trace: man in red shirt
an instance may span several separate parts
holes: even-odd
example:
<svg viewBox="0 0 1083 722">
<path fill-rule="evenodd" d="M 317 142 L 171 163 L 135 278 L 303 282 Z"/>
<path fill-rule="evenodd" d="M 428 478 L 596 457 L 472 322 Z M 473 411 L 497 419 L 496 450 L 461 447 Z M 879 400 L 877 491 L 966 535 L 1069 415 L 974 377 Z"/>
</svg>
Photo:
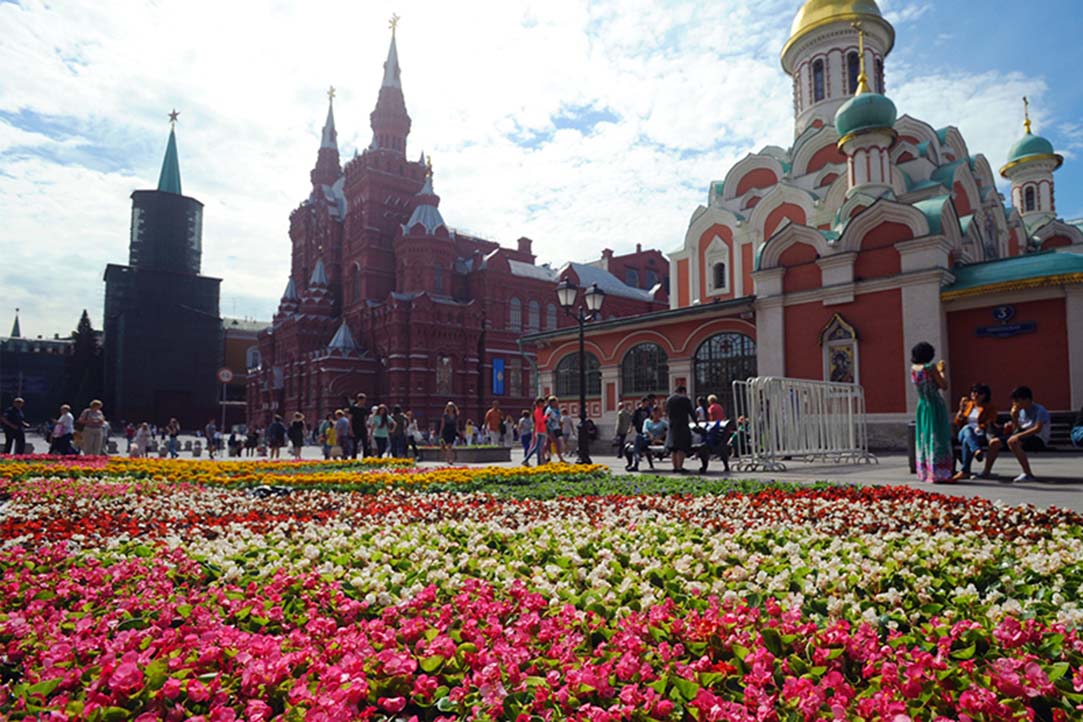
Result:
<svg viewBox="0 0 1083 722">
<path fill-rule="evenodd" d="M 486 413 L 484 418 L 484 422 L 487 432 L 487 442 L 491 444 L 500 444 L 502 440 L 501 437 L 501 427 L 503 420 L 503 415 L 500 409 L 500 401 L 494 400 L 492 406 Z"/>
<path fill-rule="evenodd" d="M 725 412 L 716 395 L 712 394 L 708 396 L 708 422 L 725 421 Z"/>
</svg>

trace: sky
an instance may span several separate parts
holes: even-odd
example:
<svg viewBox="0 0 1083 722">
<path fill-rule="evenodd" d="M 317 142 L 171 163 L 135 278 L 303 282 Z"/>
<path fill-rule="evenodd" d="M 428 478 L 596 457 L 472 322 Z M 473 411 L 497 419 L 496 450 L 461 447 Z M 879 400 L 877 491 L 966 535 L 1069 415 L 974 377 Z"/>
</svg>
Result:
<svg viewBox="0 0 1083 722">
<path fill-rule="evenodd" d="M 443 216 L 451 226 L 511 246 L 521 235 L 532 238 L 539 263 L 593 260 L 605 246 L 624 253 L 639 243 L 668 252 L 680 248 L 690 216 L 734 161 L 767 145 L 790 146 L 793 136 L 791 85 L 778 60 L 800 0 L 468 0 L 392 0 L 240 3 L 205 0 L 67 0 L 57 3 L 0 1 L 0 333 L 6 334 L 18 306 L 24 336 L 67 334 L 85 307 L 100 329 L 106 263 L 127 263 L 131 191 L 156 187 L 173 107 L 181 113 L 176 130 L 184 193 L 204 202 L 203 273 L 221 279 L 221 314 L 270 320 L 286 282 L 289 268 L 288 214 L 308 196 L 330 84 L 336 87 L 335 118 L 343 160 L 371 142 L 369 115 L 375 103 L 389 40 L 388 17 L 397 12 L 402 86 L 413 123 L 407 155 L 431 154 Z M 996 170 L 1022 132 L 1022 95 L 1029 95 L 1035 131 L 1049 138 L 1066 161 L 1056 176 L 1058 212 L 1065 218 L 1083 217 L 1083 86 L 1077 79 L 1083 18 L 1077 0 L 1033 0 L 1024 6 L 1005 0 L 879 0 L 896 31 L 896 44 L 885 65 L 887 92 L 900 110 L 937 126 L 959 126 L 972 153 L 984 153 Z"/>
</svg>

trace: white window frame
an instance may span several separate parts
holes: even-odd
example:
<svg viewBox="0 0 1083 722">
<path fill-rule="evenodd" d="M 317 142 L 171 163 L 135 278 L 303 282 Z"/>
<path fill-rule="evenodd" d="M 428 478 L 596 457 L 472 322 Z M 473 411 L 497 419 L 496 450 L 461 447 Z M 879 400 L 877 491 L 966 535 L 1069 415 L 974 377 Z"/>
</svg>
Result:
<svg viewBox="0 0 1083 722">
<path fill-rule="evenodd" d="M 706 281 L 709 296 L 727 295 L 732 289 L 731 279 L 733 275 L 733 269 L 731 263 L 731 254 L 728 246 L 720 236 L 715 236 L 708 248 L 704 257 Z M 715 263 L 725 263 L 726 269 L 724 286 L 719 288 L 714 285 L 714 269 Z"/>
</svg>

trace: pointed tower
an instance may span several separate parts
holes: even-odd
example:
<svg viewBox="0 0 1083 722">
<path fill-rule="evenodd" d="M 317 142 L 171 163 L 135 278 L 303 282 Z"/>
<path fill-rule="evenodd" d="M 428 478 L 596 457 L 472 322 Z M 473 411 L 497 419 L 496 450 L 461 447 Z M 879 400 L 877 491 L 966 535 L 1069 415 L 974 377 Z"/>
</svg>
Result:
<svg viewBox="0 0 1083 722">
<path fill-rule="evenodd" d="M 332 85 L 328 91 L 328 107 L 327 116 L 322 131 L 320 145 L 316 164 L 310 175 L 314 187 L 330 186 L 334 184 L 342 174 L 333 111 L 333 100 L 335 96 L 335 89 Z"/>
<path fill-rule="evenodd" d="M 294 315 L 298 312 L 299 308 L 300 299 L 297 293 L 293 278 L 291 277 L 288 282 L 287 286 L 281 300 L 276 316 L 276 320 L 290 317 Z"/>
<path fill-rule="evenodd" d="M 402 227 L 402 237 L 397 244 L 397 259 L 398 263 L 397 284 L 398 290 L 404 292 L 429 292 L 441 295 L 451 295 L 451 270 L 454 259 L 454 249 L 449 241 L 450 233 L 438 208 L 440 200 L 433 190 L 433 176 L 430 156 L 426 161 L 426 175 L 423 187 L 414 197 L 414 207 L 410 218 Z"/>
<path fill-rule="evenodd" d="M 885 96 L 871 91 L 866 74 L 864 44 L 865 33 L 861 21 L 853 23 L 858 35 L 860 57 L 857 93 L 839 108 L 834 118 L 834 124 L 839 135 L 838 148 L 847 156 L 849 183 L 849 195 L 859 191 L 874 196 L 879 196 L 892 191 L 894 173 L 890 150 L 896 136 L 894 125 L 897 118 L 897 111 L 893 102 Z"/>
<path fill-rule="evenodd" d="M 9 338 L 21 338 L 21 331 L 19 317 L 19 309 L 17 308 L 14 310 L 16 311 L 13 325 L 11 333 Z"/>
<path fill-rule="evenodd" d="M 170 115 L 171 129 L 169 136 L 158 183 L 157 191 L 182 195 L 181 183 L 178 154 L 176 145 L 175 128 L 178 112 L 174 110 Z"/>
<path fill-rule="evenodd" d="M 396 41 L 396 30 L 399 19 L 397 15 L 393 15 L 390 22 L 392 35 L 377 104 L 370 117 L 373 132 L 372 149 L 391 151 L 405 156 L 407 138 L 411 125 L 411 120 L 406 110 L 401 84 Z"/>
<path fill-rule="evenodd" d="M 895 36 L 894 28 L 883 16 L 875 0 L 806 0 L 794 18 L 790 36 L 781 53 L 781 65 L 793 81 L 793 101 L 795 117 L 795 138 L 808 129 L 830 124 L 840 106 L 857 93 L 860 66 L 862 59 L 871 73 L 867 82 L 876 93 L 884 94 L 884 61 L 893 47 Z M 862 23 L 866 34 L 863 48 L 858 47 L 857 38 L 849 29 L 854 21 Z"/>
<path fill-rule="evenodd" d="M 1000 170 L 1000 174 L 1011 182 L 1012 205 L 1019 211 L 1029 232 L 1056 217 L 1053 173 L 1063 162 L 1063 157 L 1055 152 L 1052 143 L 1043 137 L 1033 134 L 1029 114 L 1029 100 L 1024 96 L 1025 135 L 1010 148 L 1006 164 Z"/>
<path fill-rule="evenodd" d="M 330 317 L 334 312 L 334 303 L 330 289 L 328 279 L 322 257 L 316 261 L 316 265 L 311 275 L 308 286 L 300 303 L 300 311 L 303 315 L 314 316 L 325 316 Z"/>
<path fill-rule="evenodd" d="M 202 202 L 182 194 L 175 128 L 179 114 L 175 109 L 169 115 L 171 127 L 156 190 L 133 191 L 129 259 L 129 264 L 133 267 L 199 275 L 201 268 L 202 232 Z"/>
</svg>

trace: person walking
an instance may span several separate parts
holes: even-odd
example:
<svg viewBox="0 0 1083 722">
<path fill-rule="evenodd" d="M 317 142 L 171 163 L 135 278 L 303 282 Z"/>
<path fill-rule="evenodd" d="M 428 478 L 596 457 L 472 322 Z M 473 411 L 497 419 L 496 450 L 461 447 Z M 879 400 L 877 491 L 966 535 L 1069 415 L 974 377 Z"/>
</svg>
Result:
<svg viewBox="0 0 1083 722">
<path fill-rule="evenodd" d="M 82 427 L 82 452 L 89 456 L 97 456 L 102 454 L 104 438 L 104 428 L 106 424 L 106 419 L 102 410 L 102 402 L 98 400 L 92 400 L 88 408 L 84 409 L 78 420 Z"/>
<path fill-rule="evenodd" d="M 328 442 L 327 430 L 334 425 L 332 414 L 328 414 L 320 423 L 317 429 L 316 435 L 318 441 L 321 445 L 324 459 L 329 459 L 331 447 L 335 444 Z"/>
<path fill-rule="evenodd" d="M 168 423 L 165 432 L 168 438 L 167 447 L 170 458 L 175 459 L 179 457 L 179 443 L 178 439 L 180 431 L 180 425 L 178 420 L 174 416 Z"/>
<path fill-rule="evenodd" d="M 377 409 L 371 420 L 372 435 L 374 443 L 376 447 L 376 457 L 383 458 L 389 447 L 389 442 L 392 423 L 387 406 L 381 403 Z"/>
<path fill-rule="evenodd" d="M 72 414 L 70 405 L 64 403 L 60 408 L 60 414 L 54 427 L 52 438 L 52 453 L 63 455 L 74 455 L 78 453 L 73 447 L 74 429 L 75 420 Z"/>
<path fill-rule="evenodd" d="M 496 445 L 502 445 L 502 437 L 501 430 L 503 426 L 504 419 L 499 400 L 494 400 L 490 408 L 486 413 L 484 419 L 484 423 L 486 434 L 485 443 Z"/>
<path fill-rule="evenodd" d="M 367 396 L 363 393 L 357 393 L 353 404 L 347 400 L 347 411 L 351 421 L 352 439 L 351 458 L 358 458 L 359 453 L 363 458 L 370 455 L 370 447 L 368 441 L 368 420 L 371 410 L 367 403 Z"/>
<path fill-rule="evenodd" d="M 406 458 L 407 431 L 408 421 L 402 410 L 401 405 L 394 405 L 391 411 L 391 426 L 389 430 L 389 434 L 390 454 L 392 458 Z"/>
<path fill-rule="evenodd" d="M 282 447 L 286 445 L 287 430 L 281 415 L 276 414 L 267 429 L 267 439 L 269 450 L 269 459 L 276 459 L 280 458 L 280 452 Z"/>
<path fill-rule="evenodd" d="M 458 429 L 459 411 L 454 403 L 450 401 L 446 405 L 440 423 L 440 444 L 445 463 L 451 464 L 455 463 L 455 443 L 459 434 Z"/>
<path fill-rule="evenodd" d="M 291 446 L 291 455 L 296 459 L 300 459 L 304 443 L 305 429 L 304 415 L 299 412 L 295 412 L 288 430 L 288 436 Z"/>
<path fill-rule="evenodd" d="M 215 459 L 217 427 L 214 420 L 210 418 L 204 429 L 204 433 L 206 441 L 209 459 Z"/>
<path fill-rule="evenodd" d="M 25 402 L 23 398 L 16 397 L 0 418 L 0 423 L 3 427 L 5 436 L 4 453 L 8 454 L 21 455 L 25 454 L 25 433 L 30 424 L 26 421 L 23 410 Z"/>
<path fill-rule="evenodd" d="M 520 440 L 523 449 L 524 461 L 529 454 L 533 435 L 533 421 L 531 412 L 527 409 L 523 409 L 516 427 L 516 437 Z"/>
<path fill-rule="evenodd" d="M 561 412 L 559 408 L 559 402 L 557 396 L 550 396 L 548 400 L 548 405 L 545 411 L 546 429 L 552 449 L 555 450 L 561 463 L 567 463 L 564 458 L 563 453 L 563 431 L 561 419 Z"/>
<path fill-rule="evenodd" d="M 335 434 L 331 452 L 332 458 L 357 458 L 353 454 L 351 432 L 352 428 L 351 423 L 351 419 L 347 414 L 346 410 L 340 409 L 335 411 L 335 422 L 333 428 Z M 339 448 L 338 457 L 336 457 L 335 447 Z"/>
<path fill-rule="evenodd" d="M 421 440 L 421 433 L 417 421 L 412 412 L 407 410 L 405 416 L 407 422 L 406 429 L 406 442 L 410 449 L 415 460 L 420 460 L 421 456 L 418 445 Z"/>
<path fill-rule="evenodd" d="M 536 455 L 537 465 L 544 465 L 547 461 L 547 448 L 549 441 L 547 422 L 547 403 L 545 398 L 539 397 L 535 399 L 531 422 L 532 442 L 522 462 L 523 466 L 529 466 L 531 457 Z"/>
<path fill-rule="evenodd" d="M 615 435 L 616 455 L 618 459 L 623 458 L 627 435 L 632 427 L 632 410 L 630 401 L 622 403 L 616 419 Z"/>
<path fill-rule="evenodd" d="M 945 365 L 943 360 L 934 363 L 935 348 L 927 342 L 921 342 L 912 347 L 911 362 L 911 380 L 918 394 L 915 433 L 916 467 L 918 479 L 925 482 L 946 483 L 952 481 L 954 465 L 951 422 L 941 391 L 948 387 L 944 377 Z"/>
</svg>

